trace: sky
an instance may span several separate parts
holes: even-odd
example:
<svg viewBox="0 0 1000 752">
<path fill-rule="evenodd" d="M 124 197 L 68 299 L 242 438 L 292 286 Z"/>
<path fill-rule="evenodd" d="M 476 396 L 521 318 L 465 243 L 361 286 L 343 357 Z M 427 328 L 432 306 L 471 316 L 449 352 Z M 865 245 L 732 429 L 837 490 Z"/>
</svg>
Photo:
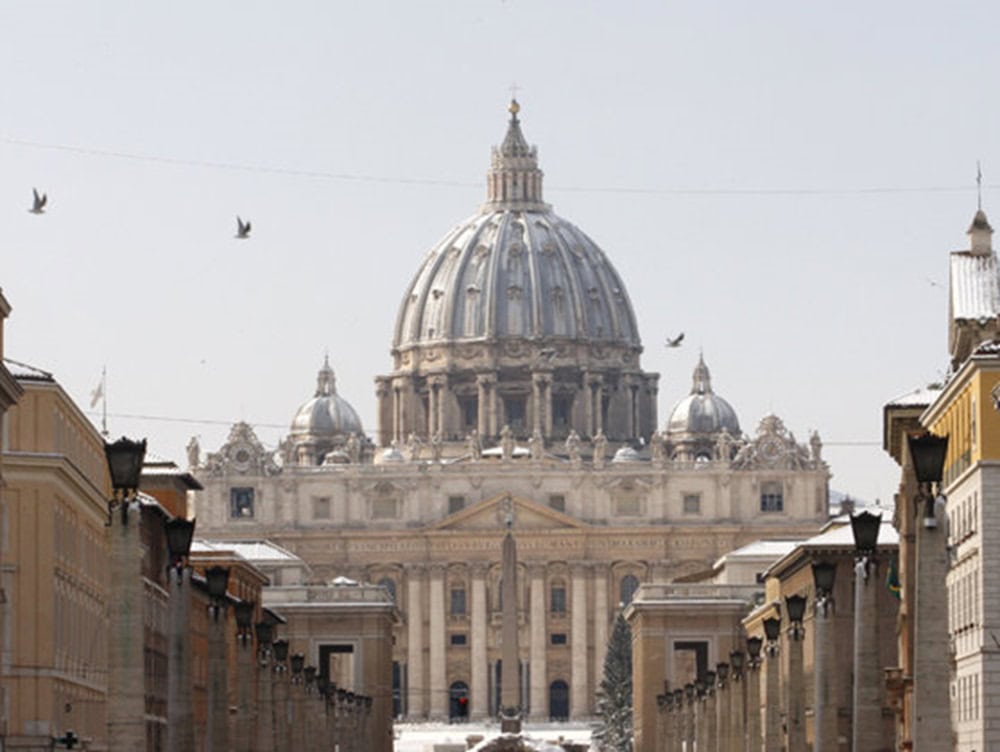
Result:
<svg viewBox="0 0 1000 752">
<path fill-rule="evenodd" d="M 153 452 L 183 464 L 191 435 L 209 452 L 221 446 L 233 421 L 250 421 L 265 444 L 276 446 L 300 404 L 311 397 L 325 352 L 336 370 L 338 390 L 375 431 L 374 376 L 390 371 L 389 347 L 397 308 L 426 251 L 483 201 L 490 148 L 503 138 L 512 84 L 516 83 L 524 134 L 539 150 L 546 201 L 600 244 L 626 283 L 645 347 L 643 368 L 660 373 L 659 423 L 688 391 L 699 352 L 703 352 L 717 392 L 732 404 L 749 434 L 766 414 L 777 413 L 801 442 L 818 429 L 837 490 L 868 500 L 892 501 L 899 474 L 881 447 L 882 407 L 889 399 L 943 377 L 947 366 L 947 253 L 962 248 L 977 204 L 976 163 L 983 164 L 982 208 L 1000 218 L 999 4 L 982 2 L 707 3 L 484 0 L 405 2 L 38 2 L 0 4 L 0 285 L 14 309 L 6 325 L 5 356 L 48 370 L 97 423 L 89 398 L 106 366 L 110 435 L 147 436 Z M 29 214 L 32 186 L 49 195 L 46 214 Z M 237 214 L 253 223 L 251 239 L 235 240 Z M 662 343 L 683 330 L 683 346 L 667 350 Z"/>
</svg>

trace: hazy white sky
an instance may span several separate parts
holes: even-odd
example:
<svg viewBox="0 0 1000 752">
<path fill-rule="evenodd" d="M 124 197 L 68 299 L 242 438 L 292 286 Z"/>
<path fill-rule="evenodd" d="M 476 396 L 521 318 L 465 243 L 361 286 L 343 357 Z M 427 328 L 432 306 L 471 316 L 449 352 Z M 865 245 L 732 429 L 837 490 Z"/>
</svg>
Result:
<svg viewBox="0 0 1000 752">
<path fill-rule="evenodd" d="M 510 83 L 517 81 L 525 134 L 539 149 L 548 202 L 602 245 L 628 286 L 646 348 L 642 365 L 661 374 L 660 421 L 686 392 L 701 347 L 718 391 L 734 405 L 748 433 L 772 410 L 802 439 L 818 428 L 834 473 L 832 487 L 870 499 L 891 499 L 898 473 L 881 450 L 881 408 L 889 398 L 940 377 L 946 365 L 947 253 L 967 245 L 964 233 L 976 208 L 976 159 L 984 163 L 984 208 L 991 213 L 1000 173 L 997 82 L 1000 60 L 1000 5 L 984 2 L 709 3 L 488 0 L 404 2 L 41 2 L 0 4 L 0 283 L 15 309 L 8 323 L 7 356 L 50 370 L 83 407 L 107 364 L 111 433 L 149 437 L 152 450 L 183 463 L 183 446 L 193 433 L 213 451 L 237 418 L 254 422 L 264 443 L 277 444 L 299 404 L 311 396 L 324 351 L 329 351 L 341 391 L 374 432 L 374 375 L 387 372 L 396 307 L 426 250 L 482 201 L 490 147 L 503 137 Z M 50 195 L 43 217 L 27 213 L 33 185 Z M 236 213 L 254 222 L 251 241 L 233 240 Z M 662 341 L 686 331 L 684 347 L 667 351 Z"/>
</svg>

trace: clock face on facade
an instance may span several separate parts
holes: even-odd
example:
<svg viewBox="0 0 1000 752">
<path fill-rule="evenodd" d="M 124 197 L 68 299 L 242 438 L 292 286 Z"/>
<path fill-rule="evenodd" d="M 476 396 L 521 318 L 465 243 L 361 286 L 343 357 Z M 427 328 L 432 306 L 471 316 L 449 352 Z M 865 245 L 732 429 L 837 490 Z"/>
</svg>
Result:
<svg viewBox="0 0 1000 752">
<path fill-rule="evenodd" d="M 240 444 L 233 448 L 231 456 L 233 465 L 237 470 L 244 471 L 249 469 L 251 462 L 252 454 L 249 446 Z"/>
<path fill-rule="evenodd" d="M 762 459 L 769 463 L 775 463 L 781 457 L 783 450 L 782 442 L 777 437 L 768 437 L 761 440 L 758 449 L 759 454 Z"/>
</svg>

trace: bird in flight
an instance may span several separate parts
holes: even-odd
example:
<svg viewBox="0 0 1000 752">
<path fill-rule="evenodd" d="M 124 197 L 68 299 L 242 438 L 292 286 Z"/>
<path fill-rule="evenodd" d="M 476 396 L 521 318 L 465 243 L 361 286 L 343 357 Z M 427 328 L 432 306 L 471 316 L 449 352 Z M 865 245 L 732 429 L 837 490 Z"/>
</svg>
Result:
<svg viewBox="0 0 1000 752">
<path fill-rule="evenodd" d="M 251 229 L 251 223 L 248 221 L 245 222 L 237 215 L 237 233 L 235 237 L 238 239 L 248 239 Z"/>
<path fill-rule="evenodd" d="M 35 214 L 40 214 L 44 213 L 44 208 L 47 202 L 47 194 L 39 194 L 37 189 L 33 188 L 33 204 L 29 212 Z"/>
<path fill-rule="evenodd" d="M 677 337 L 673 338 L 668 337 L 664 345 L 668 348 L 675 348 L 680 346 L 685 336 L 682 331 Z"/>
</svg>

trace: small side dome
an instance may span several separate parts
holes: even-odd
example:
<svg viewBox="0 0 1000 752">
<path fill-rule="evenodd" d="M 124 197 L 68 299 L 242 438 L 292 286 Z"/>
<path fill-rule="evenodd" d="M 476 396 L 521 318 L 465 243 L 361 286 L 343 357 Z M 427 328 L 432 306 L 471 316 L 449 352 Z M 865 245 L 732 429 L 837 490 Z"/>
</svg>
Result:
<svg viewBox="0 0 1000 752">
<path fill-rule="evenodd" d="M 314 397 L 299 407 L 291 423 L 289 441 L 299 464 L 319 464 L 332 449 L 343 447 L 351 434 L 363 437 L 364 431 L 358 414 L 348 402 L 337 394 L 334 372 L 327 356 L 318 374 L 316 391 Z"/>
<path fill-rule="evenodd" d="M 671 412 L 667 427 L 667 435 L 669 439 L 714 435 L 725 429 L 731 436 L 736 437 L 741 435 L 738 418 L 734 409 L 727 401 L 713 392 L 711 387 L 710 372 L 701 356 L 693 374 L 693 384 L 691 392 L 688 396 L 677 403 Z"/>
<path fill-rule="evenodd" d="M 612 459 L 612 463 L 621 463 L 640 462 L 641 458 L 638 452 L 633 447 L 626 445 L 618 449 Z"/>
</svg>

